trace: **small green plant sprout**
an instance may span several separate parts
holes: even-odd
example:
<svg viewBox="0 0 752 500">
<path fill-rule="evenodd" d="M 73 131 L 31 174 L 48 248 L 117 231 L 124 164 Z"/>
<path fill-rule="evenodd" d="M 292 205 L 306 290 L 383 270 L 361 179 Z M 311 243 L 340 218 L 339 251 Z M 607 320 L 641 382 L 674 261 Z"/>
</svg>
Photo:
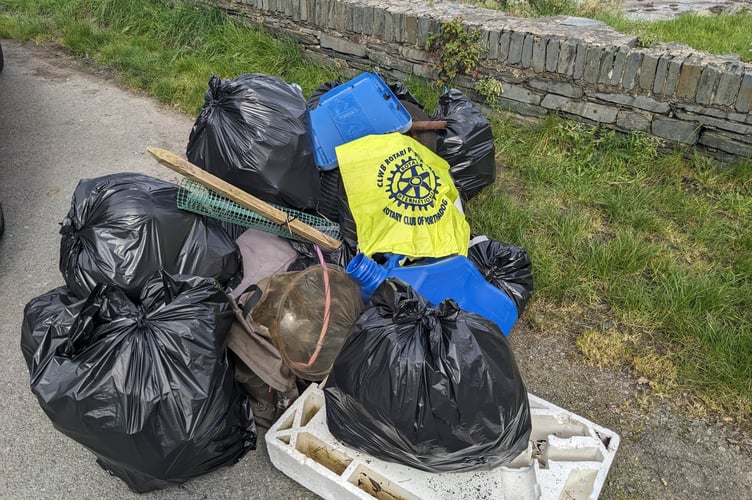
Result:
<svg viewBox="0 0 752 500">
<path fill-rule="evenodd" d="M 642 47 L 647 48 L 653 47 L 661 42 L 660 38 L 657 34 L 651 33 L 646 33 L 638 35 L 637 43 L 638 47 Z"/>
<path fill-rule="evenodd" d="M 463 25 L 463 18 L 459 17 L 442 24 L 439 31 L 430 35 L 426 43 L 426 49 L 431 57 L 435 62 L 439 80 L 437 85 L 446 87 L 450 86 L 458 75 L 476 76 L 480 58 L 487 48 L 480 42 L 481 32 L 474 30 L 468 30 Z"/>
<path fill-rule="evenodd" d="M 474 90 L 485 99 L 486 103 L 492 107 L 496 106 L 499 98 L 503 92 L 502 82 L 495 78 L 489 75 L 486 75 L 476 82 L 474 86 Z"/>
</svg>

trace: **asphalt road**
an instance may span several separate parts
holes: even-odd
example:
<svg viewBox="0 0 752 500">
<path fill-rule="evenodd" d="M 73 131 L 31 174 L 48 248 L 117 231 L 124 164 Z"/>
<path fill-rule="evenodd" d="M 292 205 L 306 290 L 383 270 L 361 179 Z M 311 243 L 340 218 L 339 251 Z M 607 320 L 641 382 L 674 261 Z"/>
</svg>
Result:
<svg viewBox="0 0 752 500">
<path fill-rule="evenodd" d="M 132 494 L 120 480 L 110 476 L 96 464 L 94 456 L 83 447 L 55 430 L 29 389 L 29 377 L 19 345 L 24 305 L 31 299 L 64 284 L 58 265 L 60 240 L 59 224 L 68 211 L 72 194 L 78 180 L 121 172 L 136 172 L 172 180 L 176 175 L 157 164 L 145 149 L 154 145 L 183 155 L 194 118 L 164 107 L 154 100 L 123 90 L 105 76 L 75 70 L 76 64 L 66 56 L 1 39 L 6 64 L 0 75 L 0 198 L 6 218 L 6 233 L 0 241 L 0 474 L 0 498 L 25 499 L 65 498 L 70 499 L 155 498 L 161 499 L 226 498 L 317 498 L 278 471 L 269 461 L 261 432 L 258 447 L 239 463 L 202 476 L 180 486 L 142 495 Z"/>
</svg>

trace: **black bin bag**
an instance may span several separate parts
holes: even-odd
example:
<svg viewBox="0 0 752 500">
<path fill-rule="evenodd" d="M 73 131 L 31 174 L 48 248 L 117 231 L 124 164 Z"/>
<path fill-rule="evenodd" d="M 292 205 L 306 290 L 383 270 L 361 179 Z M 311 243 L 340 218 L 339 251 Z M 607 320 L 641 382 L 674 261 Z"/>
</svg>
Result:
<svg viewBox="0 0 752 500">
<path fill-rule="evenodd" d="M 531 427 L 531 420 L 527 393 L 508 342 L 495 324 L 478 315 L 460 310 L 453 300 L 447 300 L 435 309 L 408 284 L 390 277 L 379 287 L 356 324 L 335 361 L 324 389 L 327 423 L 331 434 L 346 444 L 379 458 L 431 472 L 462 471 L 508 464 L 527 448 Z"/>
<path fill-rule="evenodd" d="M 115 287 L 98 286 L 87 299 L 76 299 L 67 287 L 60 287 L 30 301 L 25 308 L 22 330 L 21 347 L 29 369 L 31 390 L 56 429 L 91 450 L 101 467 L 123 480 L 133 491 L 144 492 L 180 483 L 199 475 L 235 463 L 256 446 L 256 429 L 249 401 L 234 380 L 234 368 L 228 359 L 226 340 L 234 315 L 229 299 L 212 279 L 159 273 L 145 285 L 139 301 L 133 301 Z"/>
<path fill-rule="evenodd" d="M 524 248 L 493 240 L 481 234 L 471 239 L 468 251 L 468 259 L 476 266 L 487 281 L 503 291 L 514 301 L 518 311 L 518 316 L 522 314 L 525 307 L 532 296 L 534 288 L 531 259 Z"/>
<path fill-rule="evenodd" d="M 265 201 L 301 210 L 316 208 L 320 195 L 319 173 L 314 158 L 310 121 L 307 105 L 301 90 L 277 77 L 251 72 L 232 79 L 222 80 L 215 75 L 211 76 L 203 107 L 190 133 L 186 155 L 190 162 L 237 187 Z"/>
<path fill-rule="evenodd" d="M 450 174 L 463 200 L 467 201 L 474 197 L 485 187 L 494 184 L 496 177 L 495 150 L 494 139 L 490 124 L 478 106 L 457 89 L 451 89 L 446 93 L 440 96 L 438 106 L 433 118 L 435 120 L 443 120 L 447 122 L 446 130 L 438 131 L 436 153 L 450 164 Z"/>
<path fill-rule="evenodd" d="M 117 286 L 125 291 L 134 299 L 138 298 L 145 282 L 155 273 L 163 269 L 169 273 L 192 275 L 214 278 L 223 286 L 230 287 L 242 277 L 242 259 L 238 246 L 217 220 L 177 208 L 177 186 L 159 179 L 135 173 L 119 173 L 98 178 L 81 180 L 75 189 L 69 212 L 61 225 L 61 243 L 59 267 L 67 286 L 79 297 L 86 297 L 99 283 Z"/>
</svg>

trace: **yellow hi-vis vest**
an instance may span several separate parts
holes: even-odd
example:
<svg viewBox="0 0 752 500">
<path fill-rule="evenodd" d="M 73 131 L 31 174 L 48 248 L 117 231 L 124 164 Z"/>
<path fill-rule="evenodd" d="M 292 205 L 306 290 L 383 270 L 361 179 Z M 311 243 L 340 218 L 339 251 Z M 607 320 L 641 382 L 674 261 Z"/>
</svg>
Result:
<svg viewBox="0 0 752 500">
<path fill-rule="evenodd" d="M 399 133 L 369 135 L 337 147 L 336 152 L 340 172 L 356 227 L 359 250 L 367 255 L 389 252 L 415 258 L 422 257 L 440 257 L 457 254 L 467 255 L 470 229 L 464 215 L 454 204 L 459 194 L 450 176 L 448 163 L 418 141 Z"/>
</svg>

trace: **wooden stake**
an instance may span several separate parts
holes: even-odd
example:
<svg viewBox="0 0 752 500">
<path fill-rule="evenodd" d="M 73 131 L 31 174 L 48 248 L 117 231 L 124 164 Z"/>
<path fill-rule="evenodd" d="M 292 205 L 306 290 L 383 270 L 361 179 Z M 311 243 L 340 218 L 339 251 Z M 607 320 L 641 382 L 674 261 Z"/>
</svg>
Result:
<svg viewBox="0 0 752 500">
<path fill-rule="evenodd" d="M 296 219 L 291 219 L 289 215 L 283 211 L 221 179 L 191 163 L 175 154 L 163 149 L 151 147 L 146 150 L 161 164 L 182 175 L 220 194 L 246 208 L 286 228 L 292 233 L 305 238 L 327 250 L 335 250 L 341 246 L 341 242 Z"/>
</svg>

